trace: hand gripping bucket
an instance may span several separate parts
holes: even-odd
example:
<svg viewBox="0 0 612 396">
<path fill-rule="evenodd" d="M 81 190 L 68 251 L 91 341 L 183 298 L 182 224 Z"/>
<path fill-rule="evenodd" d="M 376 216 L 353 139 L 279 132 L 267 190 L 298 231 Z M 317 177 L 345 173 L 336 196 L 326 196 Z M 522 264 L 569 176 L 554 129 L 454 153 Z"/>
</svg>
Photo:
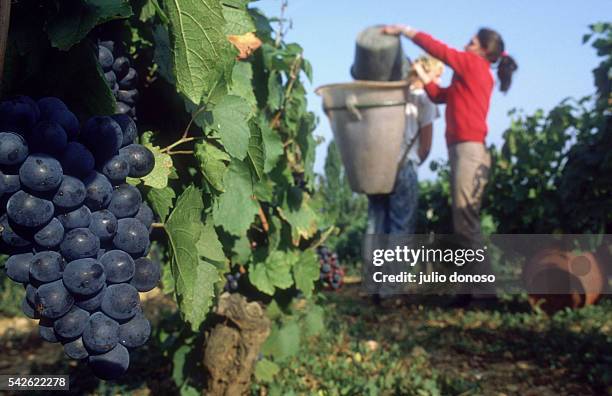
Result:
<svg viewBox="0 0 612 396">
<path fill-rule="evenodd" d="M 404 81 L 388 82 L 355 81 L 350 83 L 333 84 L 322 86 L 316 89 L 316 93 L 323 97 L 323 108 L 330 121 L 331 126 L 351 188 L 355 192 L 369 194 L 385 194 L 393 191 L 399 163 L 403 158 L 402 146 L 406 125 L 405 108 L 408 83 Z"/>
</svg>

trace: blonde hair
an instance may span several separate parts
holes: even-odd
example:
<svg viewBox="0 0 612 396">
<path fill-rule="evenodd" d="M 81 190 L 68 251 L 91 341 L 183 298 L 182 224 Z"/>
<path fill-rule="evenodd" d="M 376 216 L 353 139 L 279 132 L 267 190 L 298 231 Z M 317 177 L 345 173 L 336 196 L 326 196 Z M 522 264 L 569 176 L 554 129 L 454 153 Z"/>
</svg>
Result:
<svg viewBox="0 0 612 396">
<path fill-rule="evenodd" d="M 428 73 L 438 69 L 442 71 L 444 70 L 444 63 L 440 61 L 440 60 L 429 55 L 421 55 L 412 63 L 419 63 L 423 68 Z M 418 80 L 417 72 L 412 67 L 408 73 L 407 80 L 413 82 Z"/>
</svg>

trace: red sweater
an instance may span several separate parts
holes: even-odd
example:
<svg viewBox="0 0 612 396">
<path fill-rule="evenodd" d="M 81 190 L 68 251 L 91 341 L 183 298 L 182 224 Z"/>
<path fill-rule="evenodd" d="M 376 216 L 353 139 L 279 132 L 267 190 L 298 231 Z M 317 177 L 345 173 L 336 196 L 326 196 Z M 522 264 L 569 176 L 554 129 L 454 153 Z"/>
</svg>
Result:
<svg viewBox="0 0 612 396">
<path fill-rule="evenodd" d="M 412 40 L 434 57 L 439 59 L 453 69 L 454 73 L 450 87 L 442 88 L 432 81 L 424 87 L 433 102 L 447 104 L 445 115 L 446 123 L 446 139 L 449 146 L 455 143 L 469 141 L 484 142 L 487 131 L 487 125 L 486 121 L 491 96 L 494 85 L 494 80 L 490 68 L 490 64 L 485 58 L 473 53 L 456 50 L 437 40 L 425 33 L 419 31 Z"/>
</svg>

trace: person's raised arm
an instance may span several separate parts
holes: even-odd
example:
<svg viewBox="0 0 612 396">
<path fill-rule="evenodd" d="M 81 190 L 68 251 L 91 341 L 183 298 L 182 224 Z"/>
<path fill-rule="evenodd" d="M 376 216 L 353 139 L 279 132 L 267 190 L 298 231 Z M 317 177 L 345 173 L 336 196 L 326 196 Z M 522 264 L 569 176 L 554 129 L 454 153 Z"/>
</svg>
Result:
<svg viewBox="0 0 612 396">
<path fill-rule="evenodd" d="M 447 99 L 447 94 L 448 88 L 443 88 L 434 82 L 432 81 L 424 85 L 424 88 L 427 94 L 431 101 L 437 104 L 441 104 L 446 103 Z"/>
<path fill-rule="evenodd" d="M 439 59 L 460 75 L 466 70 L 467 64 L 466 60 L 468 55 L 464 52 L 457 50 L 434 38 L 426 33 L 418 31 L 410 26 L 402 25 L 388 25 L 382 28 L 383 34 L 396 35 L 403 35 L 410 39 L 432 56 Z"/>
</svg>

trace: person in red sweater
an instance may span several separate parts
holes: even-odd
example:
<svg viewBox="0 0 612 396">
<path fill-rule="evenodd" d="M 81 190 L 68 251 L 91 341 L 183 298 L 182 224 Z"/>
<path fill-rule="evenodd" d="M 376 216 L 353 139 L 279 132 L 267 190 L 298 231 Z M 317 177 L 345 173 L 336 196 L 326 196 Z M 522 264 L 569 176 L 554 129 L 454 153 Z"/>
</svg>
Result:
<svg viewBox="0 0 612 396">
<path fill-rule="evenodd" d="M 462 51 L 450 47 L 427 34 L 404 25 L 388 25 L 383 28 L 383 33 L 394 35 L 404 35 L 431 55 L 448 65 L 454 72 L 450 86 L 442 88 L 431 77 L 416 65 L 416 71 L 425 84 L 425 90 L 433 103 L 446 103 L 446 135 L 451 171 L 451 188 L 453 207 L 452 213 L 454 233 L 462 238 L 466 245 L 478 248 L 482 247 L 479 214 L 483 191 L 488 180 L 490 165 L 490 156 L 485 145 L 485 140 L 488 130 L 486 121 L 491 97 L 495 83 L 491 68 L 496 66 L 501 92 L 507 92 L 511 84 L 513 73 L 518 67 L 514 59 L 505 52 L 504 42 L 500 34 L 493 30 L 485 28 L 480 29 L 470 40 Z"/>
</svg>

